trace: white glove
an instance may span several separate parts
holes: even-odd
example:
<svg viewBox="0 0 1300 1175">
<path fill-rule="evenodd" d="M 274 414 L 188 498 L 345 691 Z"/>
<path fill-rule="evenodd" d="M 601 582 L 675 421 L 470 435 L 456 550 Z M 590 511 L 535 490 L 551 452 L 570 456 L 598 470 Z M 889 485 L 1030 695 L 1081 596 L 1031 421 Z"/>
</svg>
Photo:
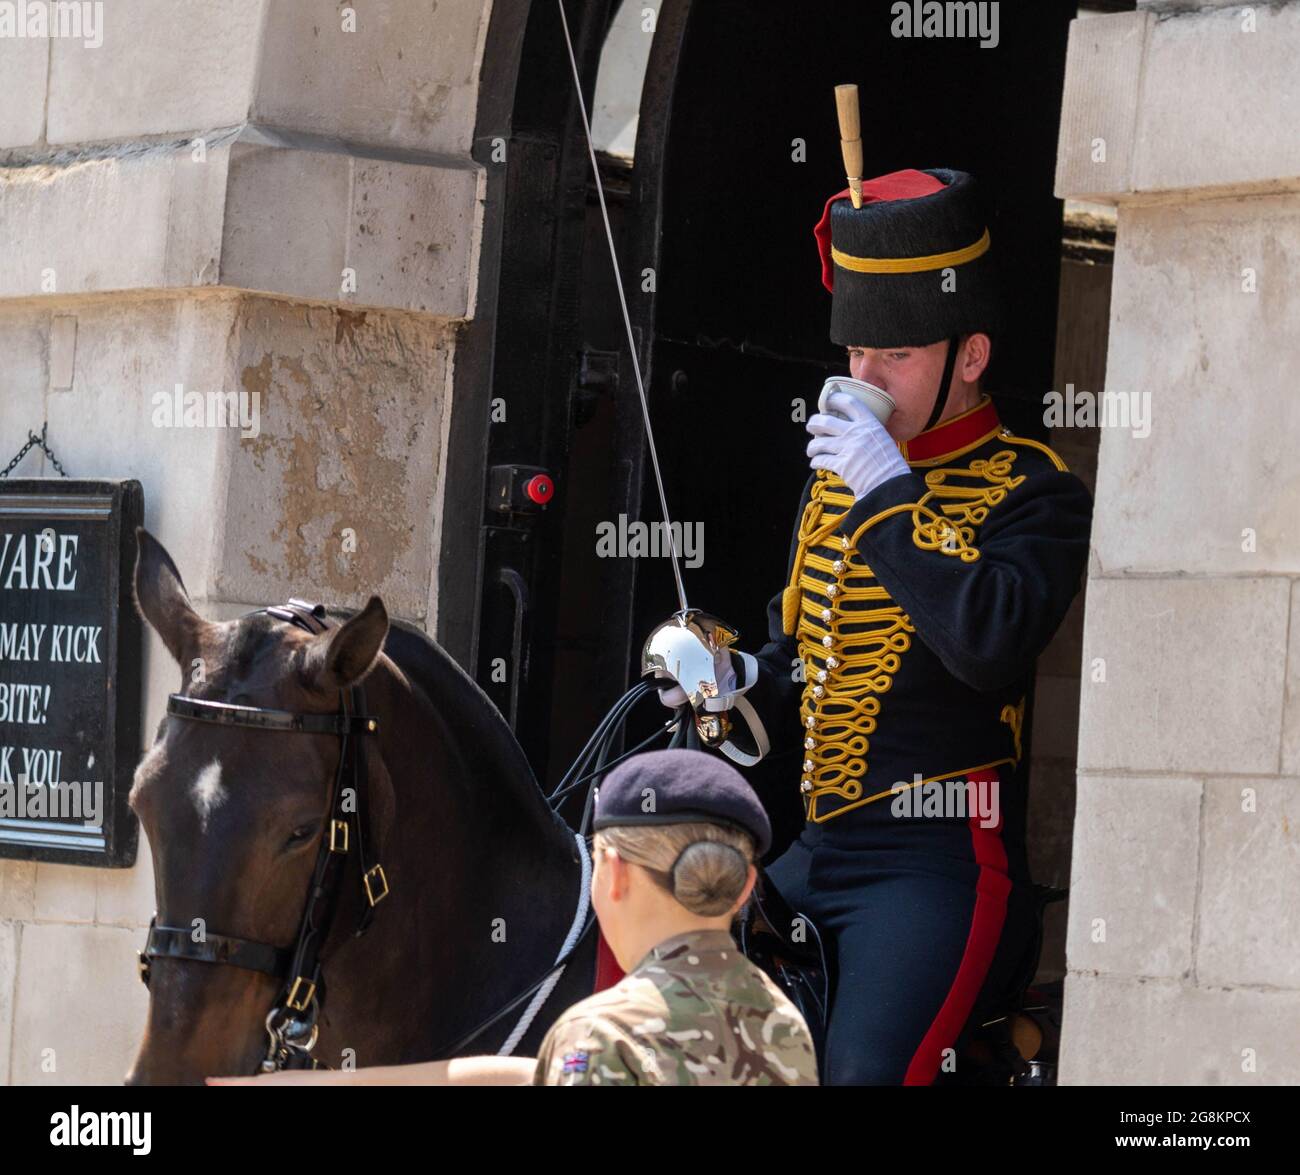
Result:
<svg viewBox="0 0 1300 1175">
<path fill-rule="evenodd" d="M 910 472 L 910 468 L 884 426 L 868 408 L 852 395 L 838 391 L 827 398 L 827 405 L 841 415 L 815 414 L 807 421 L 806 429 L 814 436 L 806 449 L 812 469 L 824 469 L 836 474 L 859 499 L 886 480 Z"/>
<path fill-rule="evenodd" d="M 757 679 L 757 666 L 748 664 L 754 659 L 748 654 L 738 654 L 746 664 L 748 684 L 738 689 L 734 665 L 729 649 L 719 649 L 714 656 L 715 679 L 719 688 L 718 697 L 705 700 L 704 707 L 706 711 L 723 711 L 731 708 L 736 697 L 745 692 Z M 673 709 L 686 705 L 688 701 L 686 691 L 678 684 L 658 689 L 662 704 Z"/>
</svg>

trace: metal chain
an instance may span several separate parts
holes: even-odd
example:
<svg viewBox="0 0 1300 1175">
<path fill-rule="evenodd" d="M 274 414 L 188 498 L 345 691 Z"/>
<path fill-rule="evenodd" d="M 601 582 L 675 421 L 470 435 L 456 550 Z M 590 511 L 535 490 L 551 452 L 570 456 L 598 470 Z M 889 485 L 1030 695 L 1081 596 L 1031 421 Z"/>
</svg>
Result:
<svg viewBox="0 0 1300 1175">
<path fill-rule="evenodd" d="M 43 425 L 39 436 L 30 430 L 28 432 L 28 440 L 4 469 L 0 473 L 0 479 L 7 478 L 33 447 L 39 447 L 49 459 L 54 468 L 61 477 L 68 478 L 69 475 L 58 460 L 52 450 L 46 442 L 46 434 L 48 426 L 48 420 Z"/>
</svg>

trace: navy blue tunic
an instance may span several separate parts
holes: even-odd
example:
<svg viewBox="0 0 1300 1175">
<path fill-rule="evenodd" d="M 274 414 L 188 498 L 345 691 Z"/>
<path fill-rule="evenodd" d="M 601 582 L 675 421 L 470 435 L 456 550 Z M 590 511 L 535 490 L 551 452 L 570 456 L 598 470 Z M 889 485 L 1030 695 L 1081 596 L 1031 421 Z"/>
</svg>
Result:
<svg viewBox="0 0 1300 1175">
<path fill-rule="evenodd" d="M 799 838 L 767 871 L 791 906 L 815 918 L 835 955 L 839 975 L 827 1034 L 826 1083 L 930 1083 L 944 1065 L 968 1019 L 994 1008 L 1034 934 L 1024 836 L 1023 723 L 1036 659 L 1060 625 L 1086 569 L 1092 502 L 1085 486 L 1046 445 L 1008 433 L 987 396 L 975 409 L 938 425 L 901 446 L 912 472 L 887 480 L 858 501 L 835 475 L 819 471 L 807 483 L 791 548 L 788 585 L 769 605 L 769 642 L 757 655 L 761 677 L 746 695 L 764 724 L 776 761 L 792 751 L 806 820 Z"/>
</svg>

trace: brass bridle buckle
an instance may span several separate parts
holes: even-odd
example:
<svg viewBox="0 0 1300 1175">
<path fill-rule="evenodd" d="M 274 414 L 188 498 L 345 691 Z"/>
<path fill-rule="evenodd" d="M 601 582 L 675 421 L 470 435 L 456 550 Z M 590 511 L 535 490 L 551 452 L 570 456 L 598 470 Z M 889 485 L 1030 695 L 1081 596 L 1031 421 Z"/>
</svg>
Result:
<svg viewBox="0 0 1300 1175">
<path fill-rule="evenodd" d="M 286 1006 L 295 1012 L 305 1012 L 310 1006 L 316 992 L 316 983 L 302 976 L 297 976 L 286 999 Z"/>
<path fill-rule="evenodd" d="M 372 908 L 388 895 L 389 887 L 381 864 L 376 864 L 363 875 L 363 883 L 369 904 Z M 380 888 L 376 891 L 374 882 L 376 878 Z"/>
</svg>

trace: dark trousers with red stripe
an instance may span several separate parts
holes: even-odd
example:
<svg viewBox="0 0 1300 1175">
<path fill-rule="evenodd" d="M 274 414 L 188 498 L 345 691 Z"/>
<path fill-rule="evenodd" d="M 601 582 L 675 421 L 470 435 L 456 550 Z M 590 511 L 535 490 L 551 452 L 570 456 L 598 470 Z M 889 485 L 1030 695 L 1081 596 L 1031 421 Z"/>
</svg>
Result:
<svg viewBox="0 0 1300 1175">
<path fill-rule="evenodd" d="M 822 1078 L 824 1084 L 929 1084 L 961 1060 L 954 1052 L 967 1024 L 1003 1011 L 1011 982 L 1032 945 L 1035 919 L 1027 876 L 1010 877 L 1000 819 L 990 827 L 981 827 L 979 818 L 893 817 L 887 799 L 818 824 L 807 824 L 800 837 L 766 872 L 787 902 L 815 922 L 837 971 L 828 1026 Z"/>
</svg>

